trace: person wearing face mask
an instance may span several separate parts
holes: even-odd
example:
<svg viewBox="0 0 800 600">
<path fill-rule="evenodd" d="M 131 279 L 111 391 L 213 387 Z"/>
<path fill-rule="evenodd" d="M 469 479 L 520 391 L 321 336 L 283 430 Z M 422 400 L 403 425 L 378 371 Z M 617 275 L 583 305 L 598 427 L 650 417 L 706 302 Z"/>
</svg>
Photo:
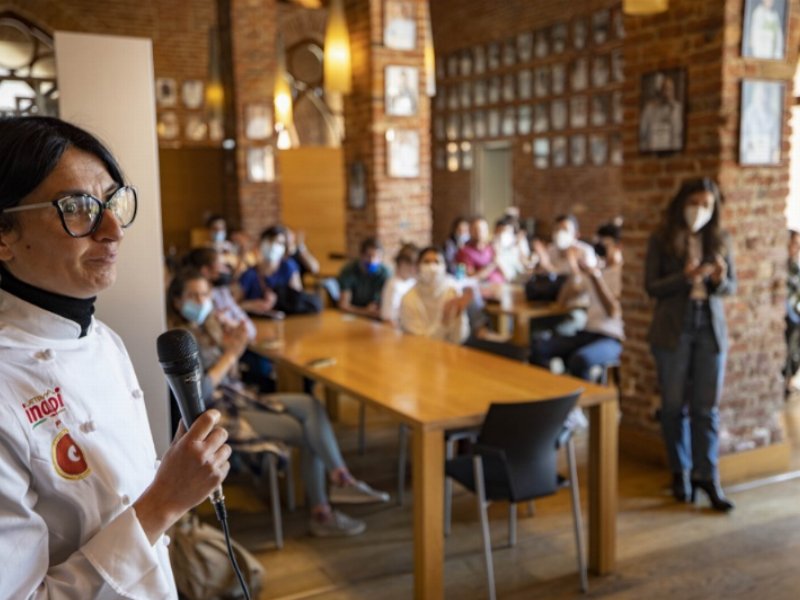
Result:
<svg viewBox="0 0 800 600">
<path fill-rule="evenodd" d="M 457 255 L 459 251 L 470 239 L 470 223 L 465 217 L 457 217 L 453 222 L 451 227 L 450 234 L 444 244 L 444 254 L 448 273 L 455 275 L 457 268 Z"/>
<path fill-rule="evenodd" d="M 734 505 L 724 495 L 718 483 L 718 455 L 719 403 L 724 377 L 728 338 L 722 298 L 736 291 L 736 278 L 730 238 L 721 228 L 720 212 L 722 197 L 717 184 L 709 178 L 686 180 L 666 209 L 661 225 L 649 240 L 645 266 L 645 285 L 647 293 L 656 301 L 648 337 L 656 364 L 662 402 L 660 416 L 662 432 L 673 476 L 672 493 L 679 502 L 694 500 L 697 490 L 702 490 L 709 498 L 714 510 L 729 511 Z"/>
<path fill-rule="evenodd" d="M 786 327 L 787 356 L 784 371 L 787 395 L 793 391 L 800 390 L 800 375 L 798 371 L 800 367 L 800 231 L 789 230 L 789 234 L 787 274 Z"/>
<path fill-rule="evenodd" d="M 414 244 L 408 243 L 402 246 L 395 258 L 395 271 L 385 285 L 381 295 L 381 319 L 392 324 L 398 324 L 401 301 L 403 297 L 414 285 L 416 281 L 416 265 L 418 249 Z"/>
<path fill-rule="evenodd" d="M 515 229 L 515 221 L 512 216 L 507 215 L 498 219 L 495 225 L 495 235 L 493 243 L 496 260 L 498 268 L 502 273 L 506 281 L 513 282 L 518 280 L 527 273 L 524 260 Z"/>
<path fill-rule="evenodd" d="M 593 247 L 578 238 L 579 229 L 577 219 L 571 215 L 560 215 L 555 218 L 552 234 L 552 243 L 546 247 L 539 239 L 534 242 L 534 250 L 537 261 L 537 272 L 552 275 L 568 275 L 570 271 L 570 265 L 567 252 L 570 248 L 575 248 L 578 254 L 578 258 L 589 268 L 595 268 L 597 264 L 597 258 Z"/>
<path fill-rule="evenodd" d="M 428 247 L 420 252 L 417 265 L 417 282 L 402 299 L 400 311 L 400 328 L 408 333 L 459 344 L 463 343 L 469 335 L 469 324 L 467 314 L 467 308 L 473 300 L 472 292 L 468 287 L 462 295 L 454 278 L 447 274 L 443 253 L 435 247 Z"/>
<path fill-rule="evenodd" d="M 213 310 L 209 283 L 198 270 L 188 268 L 178 274 L 170 284 L 167 294 L 167 309 L 169 326 L 186 328 L 197 338 L 204 375 L 201 386 L 205 400 L 226 415 L 223 422 L 234 437 L 241 431 L 252 431 L 261 438 L 297 446 L 302 450 L 302 472 L 311 510 L 309 529 L 311 535 L 318 537 L 350 536 L 362 533 L 366 528 L 365 523 L 332 508 L 330 504 L 362 504 L 389 501 L 389 494 L 373 489 L 367 484 L 354 478 L 346 466 L 325 410 L 315 398 L 307 394 L 271 394 L 256 396 L 249 394 L 242 385 L 238 368 L 238 362 L 248 343 L 247 333 L 243 323 L 233 326 L 220 322 Z M 326 491 L 326 470 L 329 476 L 330 494 Z"/>
<path fill-rule="evenodd" d="M 456 263 L 465 265 L 467 275 L 474 278 L 483 283 L 504 283 L 505 279 L 497 264 L 495 250 L 491 242 L 491 238 L 488 223 L 484 217 L 475 217 L 470 222 L 470 240 L 457 252 Z"/>
<path fill-rule="evenodd" d="M 340 310 L 375 319 L 380 319 L 381 293 L 390 276 L 389 270 L 382 264 L 383 250 L 382 246 L 376 238 L 367 238 L 360 245 L 360 257 L 356 260 L 350 262 L 343 267 L 338 277 L 341 293 L 338 304 Z"/>
</svg>

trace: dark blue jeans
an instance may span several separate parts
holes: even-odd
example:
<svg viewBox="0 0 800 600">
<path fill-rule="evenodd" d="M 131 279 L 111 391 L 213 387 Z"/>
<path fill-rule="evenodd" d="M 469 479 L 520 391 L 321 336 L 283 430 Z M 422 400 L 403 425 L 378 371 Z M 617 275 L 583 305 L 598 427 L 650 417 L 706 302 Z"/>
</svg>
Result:
<svg viewBox="0 0 800 600">
<path fill-rule="evenodd" d="M 604 365 L 618 362 L 621 351 L 621 341 L 601 334 L 584 331 L 580 331 L 575 336 L 564 336 L 555 334 L 548 338 L 544 337 L 534 339 L 531 348 L 530 362 L 549 369 L 550 359 L 558 357 L 564 360 L 567 372 L 575 376 L 589 381 L 591 368 L 595 365 Z"/>
<path fill-rule="evenodd" d="M 718 406 L 724 377 L 725 355 L 719 348 L 712 328 L 710 311 L 706 303 L 692 304 L 687 310 L 678 346 L 674 349 L 652 346 L 652 352 L 656 362 L 662 401 L 660 420 L 670 466 L 673 473 L 689 470 L 693 479 L 710 480 L 717 478 L 719 413 Z"/>
</svg>

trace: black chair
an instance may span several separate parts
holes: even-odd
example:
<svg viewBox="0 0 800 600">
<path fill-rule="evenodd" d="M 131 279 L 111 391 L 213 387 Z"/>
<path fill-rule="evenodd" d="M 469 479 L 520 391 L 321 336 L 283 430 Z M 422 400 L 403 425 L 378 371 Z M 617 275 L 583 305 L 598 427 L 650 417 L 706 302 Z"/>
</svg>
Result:
<svg viewBox="0 0 800 600">
<path fill-rule="evenodd" d="M 572 431 L 564 427 L 565 419 L 575 405 L 582 389 L 569 395 L 547 400 L 522 403 L 495 403 L 491 405 L 470 455 L 459 456 L 446 462 L 446 476 L 457 481 L 476 494 L 481 524 L 490 599 L 495 600 L 495 585 L 487 507 L 492 500 L 509 501 L 509 546 L 516 544 L 516 504 L 551 495 L 563 487 L 571 487 L 571 493 L 581 590 L 585 592 L 588 588 L 576 463 Z M 557 471 L 557 450 L 566 446 L 569 471 L 569 478 L 562 478 Z"/>
</svg>

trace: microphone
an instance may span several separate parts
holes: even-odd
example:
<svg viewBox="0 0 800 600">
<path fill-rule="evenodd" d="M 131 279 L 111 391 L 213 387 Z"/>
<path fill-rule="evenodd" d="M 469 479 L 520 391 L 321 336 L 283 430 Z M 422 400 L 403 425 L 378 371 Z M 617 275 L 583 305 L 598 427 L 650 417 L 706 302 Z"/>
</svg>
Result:
<svg viewBox="0 0 800 600">
<path fill-rule="evenodd" d="M 202 392 L 203 371 L 201 365 L 198 345 L 193 335 L 185 329 L 176 328 L 161 334 L 157 339 L 157 350 L 158 358 L 178 407 L 187 431 L 199 415 L 206 410 Z M 221 485 L 212 493 L 210 500 L 216 505 L 224 500 Z"/>
</svg>

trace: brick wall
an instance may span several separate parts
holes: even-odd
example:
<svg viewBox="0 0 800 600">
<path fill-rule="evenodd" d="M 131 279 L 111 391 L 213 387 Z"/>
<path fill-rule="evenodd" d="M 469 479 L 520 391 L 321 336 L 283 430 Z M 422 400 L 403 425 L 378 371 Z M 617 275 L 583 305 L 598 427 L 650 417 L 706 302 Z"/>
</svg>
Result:
<svg viewBox="0 0 800 600">
<path fill-rule="evenodd" d="M 790 80 L 796 61 L 798 3 L 792 0 L 795 31 L 788 43 L 789 59 L 782 63 L 740 59 L 742 0 L 731 0 L 726 3 L 671 0 L 669 13 L 655 17 L 625 18 L 626 37 L 624 49 L 626 77 L 624 89 L 625 119 L 623 138 L 625 154 L 623 213 L 625 217 L 625 268 L 623 298 L 627 340 L 623 354 L 623 424 L 652 433 L 655 445 L 658 427 L 652 416 L 659 402 L 654 366 L 645 337 L 652 313 L 652 303 L 643 291 L 643 268 L 647 239 L 659 222 L 662 212 L 684 178 L 708 176 L 718 179 L 726 199 L 722 222 L 732 235 L 739 279 L 739 291 L 726 303 L 731 345 L 721 409 L 721 454 L 752 448 L 780 441 L 782 434 L 776 417 L 783 398 L 780 372 L 784 355 L 783 328 L 786 249 L 784 209 L 786 202 L 788 174 L 788 111 L 784 116 L 783 163 L 777 167 L 742 167 L 738 164 L 739 92 L 742 76 Z M 687 68 L 688 90 L 686 109 L 687 142 L 684 152 L 664 155 L 638 153 L 639 83 L 644 73 L 678 67 Z"/>
<path fill-rule="evenodd" d="M 476 108 L 450 107 L 447 96 L 464 81 L 487 80 L 495 75 L 516 74 L 525 69 L 535 70 L 561 65 L 565 68 L 567 79 L 564 91 L 520 100 L 518 91 L 515 101 L 493 103 L 499 108 L 542 105 L 548 106 L 552 100 L 565 99 L 568 105 L 573 96 L 582 96 L 588 100 L 589 125 L 572 127 L 569 121 L 563 130 L 505 136 L 484 136 L 482 140 L 471 139 L 473 151 L 480 141 L 500 139 L 510 142 L 513 158 L 513 203 L 520 207 L 523 216 L 537 219 L 537 233 L 548 233 L 552 219 L 559 213 L 572 212 L 580 218 L 583 234 L 589 235 L 600 225 L 619 213 L 621 208 L 621 167 L 611 165 L 608 159 L 603 166 L 593 166 L 587 152 L 586 166 L 570 166 L 569 158 L 565 167 L 534 168 L 532 144 L 536 136 L 553 142 L 554 137 L 585 136 L 588 145 L 590 135 L 618 138 L 619 128 L 610 118 L 604 126 L 591 123 L 591 101 L 597 94 L 610 100 L 611 94 L 621 90 L 622 83 L 611 80 L 602 86 L 589 85 L 587 91 L 571 92 L 569 80 L 570 65 L 578 58 L 587 58 L 590 66 L 594 57 L 608 57 L 624 43 L 615 33 L 612 17 L 608 38 L 599 44 L 592 40 L 591 16 L 609 8 L 612 16 L 621 8 L 619 0 L 573 0 L 569 2 L 552 2 L 521 0 L 490 2 L 483 0 L 438 0 L 430 4 L 437 60 L 443 63 L 437 70 L 437 98 L 434 102 L 434 119 L 477 112 Z M 504 43 L 520 34 L 547 30 L 556 23 L 566 23 L 568 33 L 564 51 L 556 52 L 551 48 L 547 55 L 495 69 L 482 76 L 452 76 L 447 70 L 447 61 L 455 54 L 494 42 Z M 458 215 L 468 215 L 480 205 L 471 198 L 473 170 L 448 171 L 440 157 L 433 166 L 433 238 L 439 242 L 445 238 L 452 220 Z M 585 19 L 588 26 L 587 45 L 577 50 L 572 43 L 572 26 L 576 19 Z M 434 154 L 444 155 L 447 143 L 462 143 L 465 136 L 454 138 L 435 133 L 438 125 L 434 123 Z"/>
</svg>

